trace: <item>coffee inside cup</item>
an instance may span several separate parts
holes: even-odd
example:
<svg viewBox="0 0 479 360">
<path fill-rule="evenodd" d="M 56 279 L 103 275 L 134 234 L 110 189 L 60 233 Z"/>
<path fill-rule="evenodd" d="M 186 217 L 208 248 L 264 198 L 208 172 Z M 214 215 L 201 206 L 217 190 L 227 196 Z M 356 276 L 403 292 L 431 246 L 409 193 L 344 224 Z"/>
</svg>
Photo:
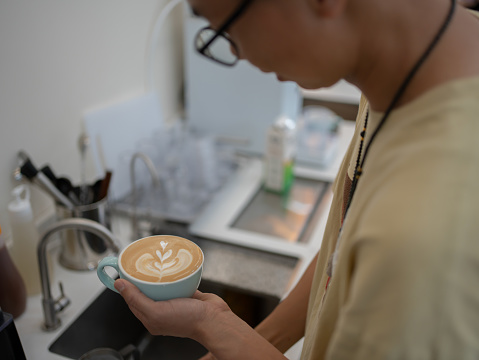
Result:
<svg viewBox="0 0 479 360">
<path fill-rule="evenodd" d="M 203 261 L 203 255 L 201 250 L 196 244 L 189 240 L 180 237 L 165 235 L 158 235 L 145 238 L 137 241 L 129 245 L 122 253 L 120 262 L 124 271 L 131 276 L 137 279 L 149 282 L 157 282 L 161 283 L 177 281 L 194 273 L 201 265 Z"/>
</svg>

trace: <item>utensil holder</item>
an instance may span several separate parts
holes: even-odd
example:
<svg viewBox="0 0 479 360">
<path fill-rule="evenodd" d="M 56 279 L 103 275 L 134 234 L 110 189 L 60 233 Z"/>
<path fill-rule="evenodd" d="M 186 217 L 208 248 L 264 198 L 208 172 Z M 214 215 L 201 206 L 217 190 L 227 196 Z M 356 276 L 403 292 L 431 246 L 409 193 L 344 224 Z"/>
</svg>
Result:
<svg viewBox="0 0 479 360">
<path fill-rule="evenodd" d="M 63 239 L 59 261 L 61 265 L 69 269 L 76 270 L 92 270 L 96 269 L 99 261 L 109 254 L 109 249 L 104 240 L 91 233 L 79 230 L 65 230 L 59 234 Z M 75 207 L 71 210 L 60 204 L 56 204 L 57 219 L 59 220 L 70 218 L 82 218 L 92 220 L 97 222 L 109 229 L 111 228 L 109 219 L 107 198 L 94 203 Z"/>
</svg>

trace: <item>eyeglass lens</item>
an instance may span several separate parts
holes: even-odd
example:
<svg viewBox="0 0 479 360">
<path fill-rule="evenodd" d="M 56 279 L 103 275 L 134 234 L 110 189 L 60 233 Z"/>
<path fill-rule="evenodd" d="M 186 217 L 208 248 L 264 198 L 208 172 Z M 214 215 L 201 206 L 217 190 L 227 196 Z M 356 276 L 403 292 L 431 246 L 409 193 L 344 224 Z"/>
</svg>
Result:
<svg viewBox="0 0 479 360">
<path fill-rule="evenodd" d="M 227 64 L 234 64 L 238 60 L 237 56 L 233 52 L 233 45 L 227 38 L 220 34 L 205 50 L 205 55 L 217 61 Z M 208 28 L 204 28 L 198 35 L 196 39 L 196 48 L 201 49 L 216 34 L 215 30 Z"/>
</svg>

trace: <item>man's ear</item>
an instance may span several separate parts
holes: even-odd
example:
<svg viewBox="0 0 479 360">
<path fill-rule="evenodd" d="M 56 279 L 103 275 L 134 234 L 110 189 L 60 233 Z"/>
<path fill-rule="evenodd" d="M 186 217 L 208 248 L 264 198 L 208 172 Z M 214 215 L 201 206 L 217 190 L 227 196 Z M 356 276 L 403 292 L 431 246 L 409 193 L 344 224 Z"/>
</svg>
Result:
<svg viewBox="0 0 479 360">
<path fill-rule="evenodd" d="M 335 17 L 343 13 L 349 0 L 307 0 L 312 10 L 318 15 L 329 18 L 331 17 Z"/>
</svg>

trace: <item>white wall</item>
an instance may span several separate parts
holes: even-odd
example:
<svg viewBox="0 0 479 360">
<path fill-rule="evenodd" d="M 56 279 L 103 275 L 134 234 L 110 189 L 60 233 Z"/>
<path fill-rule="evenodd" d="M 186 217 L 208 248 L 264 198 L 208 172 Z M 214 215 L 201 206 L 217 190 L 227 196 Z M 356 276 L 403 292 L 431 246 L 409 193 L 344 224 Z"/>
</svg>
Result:
<svg viewBox="0 0 479 360">
<path fill-rule="evenodd" d="M 76 141 L 83 129 L 82 120 L 84 111 L 141 94 L 145 91 L 145 70 L 149 37 L 156 19 L 168 0 L 69 0 L 0 0 L 0 224 L 6 236 L 10 231 L 7 208 L 11 191 L 16 184 L 11 175 L 17 164 L 17 152 L 22 149 L 27 152 L 38 167 L 49 163 L 58 175 L 66 175 L 76 182 L 80 181 L 80 156 Z M 157 88 L 166 119 L 174 118 L 181 106 L 182 70 L 182 11 L 178 6 L 167 20 L 158 45 L 157 68 Z M 52 203 L 48 197 L 32 186 L 34 192 L 32 201 L 37 219 L 52 209 Z M 93 161 L 89 153 L 87 168 L 89 180 L 95 176 Z"/>
</svg>

